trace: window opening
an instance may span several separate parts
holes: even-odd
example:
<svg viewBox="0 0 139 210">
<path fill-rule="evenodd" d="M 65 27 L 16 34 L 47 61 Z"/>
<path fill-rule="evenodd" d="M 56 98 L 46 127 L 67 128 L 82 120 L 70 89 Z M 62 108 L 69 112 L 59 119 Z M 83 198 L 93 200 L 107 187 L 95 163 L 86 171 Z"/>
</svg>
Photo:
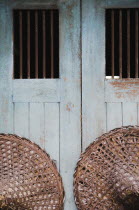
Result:
<svg viewBox="0 0 139 210">
<path fill-rule="evenodd" d="M 27 79 L 50 78 L 59 78 L 59 10 L 14 10 L 13 13 L 14 27 L 13 25 L 14 35 L 14 79 Z"/>
<path fill-rule="evenodd" d="M 126 78 L 139 78 L 139 65 L 138 67 L 139 54 L 139 9 L 106 9 L 106 78 L 108 79 L 115 78 L 113 79 Z"/>
</svg>

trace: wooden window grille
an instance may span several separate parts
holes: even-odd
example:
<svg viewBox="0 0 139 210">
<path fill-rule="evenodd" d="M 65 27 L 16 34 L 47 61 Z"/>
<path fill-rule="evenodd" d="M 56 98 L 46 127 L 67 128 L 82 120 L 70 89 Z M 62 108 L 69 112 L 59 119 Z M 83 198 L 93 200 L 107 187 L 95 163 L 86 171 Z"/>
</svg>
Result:
<svg viewBox="0 0 139 210">
<path fill-rule="evenodd" d="M 59 78 L 59 10 L 13 10 L 13 19 L 14 25 L 13 23 L 14 47 L 14 79 L 35 79 L 42 78 L 40 79 L 51 78 Z"/>
<path fill-rule="evenodd" d="M 139 78 L 139 67 L 138 63 L 139 59 L 139 10 L 138 8 L 134 9 L 130 9 L 106 9 L 106 78 Z"/>
</svg>

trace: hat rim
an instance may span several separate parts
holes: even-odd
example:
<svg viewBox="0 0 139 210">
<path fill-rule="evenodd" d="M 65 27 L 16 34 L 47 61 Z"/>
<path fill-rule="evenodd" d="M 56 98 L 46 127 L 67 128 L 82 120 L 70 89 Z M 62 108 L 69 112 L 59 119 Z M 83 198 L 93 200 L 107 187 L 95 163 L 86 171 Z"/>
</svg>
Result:
<svg viewBox="0 0 139 210">
<path fill-rule="evenodd" d="M 134 126 L 130 125 L 128 126 L 124 126 L 110 130 L 110 131 L 105 133 L 97 138 L 91 143 L 89 145 L 85 150 L 85 151 L 81 153 L 80 157 L 76 165 L 76 166 L 73 177 L 73 189 L 75 201 L 76 207 L 77 205 L 78 210 L 85 210 L 85 208 L 82 208 L 82 205 L 79 199 L 78 200 L 79 195 L 78 194 L 78 190 L 76 190 L 76 184 L 77 180 L 76 179 L 78 178 L 76 178 L 78 171 L 78 169 L 83 159 L 84 159 L 84 162 L 86 158 L 87 159 L 86 155 L 91 153 L 91 151 L 92 147 L 98 145 L 96 144 L 100 144 L 105 138 L 107 138 L 113 134 L 113 135 L 119 132 L 120 131 L 125 131 L 125 133 L 128 129 L 128 131 L 133 130 L 138 131 L 138 138 L 139 136 L 139 126 L 137 125 Z M 119 204 L 120 209 L 123 209 L 120 204 Z M 119 208 L 117 209 L 115 210 L 119 210 Z"/>
<path fill-rule="evenodd" d="M 62 179 L 55 163 L 48 153 L 47 153 L 45 149 L 43 149 L 38 145 L 27 138 L 19 136 L 15 134 L 12 134 L 0 133 L 0 139 L 4 139 L 8 141 L 8 140 L 10 141 L 17 142 L 19 143 L 20 141 L 23 145 L 23 141 L 24 141 L 24 145 L 33 150 L 38 154 L 40 154 L 42 158 L 46 159 L 47 160 L 48 158 L 49 163 L 52 167 L 51 169 L 54 174 L 55 174 L 57 181 L 59 192 L 60 197 L 59 210 L 63 210 L 64 204 L 65 193 L 63 184 Z"/>
</svg>

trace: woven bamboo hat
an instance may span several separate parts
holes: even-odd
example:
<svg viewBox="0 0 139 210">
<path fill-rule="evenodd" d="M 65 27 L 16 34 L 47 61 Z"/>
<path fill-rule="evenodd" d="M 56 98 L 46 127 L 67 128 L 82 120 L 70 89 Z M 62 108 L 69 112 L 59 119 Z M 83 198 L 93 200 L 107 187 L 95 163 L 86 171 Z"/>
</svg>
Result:
<svg viewBox="0 0 139 210">
<path fill-rule="evenodd" d="M 12 209 L 17 210 L 63 210 L 63 205 L 64 191 L 61 178 L 57 170 L 55 165 L 50 158 L 40 147 L 28 140 L 24 138 L 19 137 L 15 135 L 10 135 L 0 134 L 0 209 L 4 209 L 8 210 Z"/>
<path fill-rule="evenodd" d="M 115 129 L 107 133 L 96 139 L 96 141 L 91 144 L 81 156 L 76 169 L 74 176 L 74 189 L 75 201 L 77 206 L 79 210 L 139 210 L 139 126 L 129 126 Z"/>
</svg>

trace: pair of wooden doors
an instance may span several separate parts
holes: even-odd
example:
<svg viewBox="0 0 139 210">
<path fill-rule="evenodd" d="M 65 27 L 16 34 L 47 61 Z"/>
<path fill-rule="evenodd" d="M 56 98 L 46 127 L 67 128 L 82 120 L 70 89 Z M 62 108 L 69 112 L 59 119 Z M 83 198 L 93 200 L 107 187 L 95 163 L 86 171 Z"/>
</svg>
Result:
<svg viewBox="0 0 139 210">
<path fill-rule="evenodd" d="M 138 114 L 138 79 L 131 80 L 120 80 L 115 85 L 115 80 L 105 80 L 105 9 L 115 7 L 132 7 L 139 6 L 135 1 L 120 1 L 116 0 L 112 1 L 72 0 L 42 0 L 38 1 L 28 0 L 20 1 L 4 0 L 0 2 L 0 41 L 1 45 L 0 50 L 0 133 L 14 133 L 28 138 L 38 144 L 47 151 L 56 162 L 58 168 L 63 179 L 66 194 L 65 205 L 65 210 L 72 210 L 76 209 L 74 202 L 73 189 L 73 175 L 76 164 L 82 150 L 84 150 L 89 143 L 108 130 L 127 124 L 137 124 Z M 60 16 L 59 24 L 60 32 L 60 50 L 60 79 L 13 79 L 13 34 L 12 9 L 18 9 L 55 8 L 59 8 Z M 126 82 L 126 87 L 121 85 Z"/>
</svg>

